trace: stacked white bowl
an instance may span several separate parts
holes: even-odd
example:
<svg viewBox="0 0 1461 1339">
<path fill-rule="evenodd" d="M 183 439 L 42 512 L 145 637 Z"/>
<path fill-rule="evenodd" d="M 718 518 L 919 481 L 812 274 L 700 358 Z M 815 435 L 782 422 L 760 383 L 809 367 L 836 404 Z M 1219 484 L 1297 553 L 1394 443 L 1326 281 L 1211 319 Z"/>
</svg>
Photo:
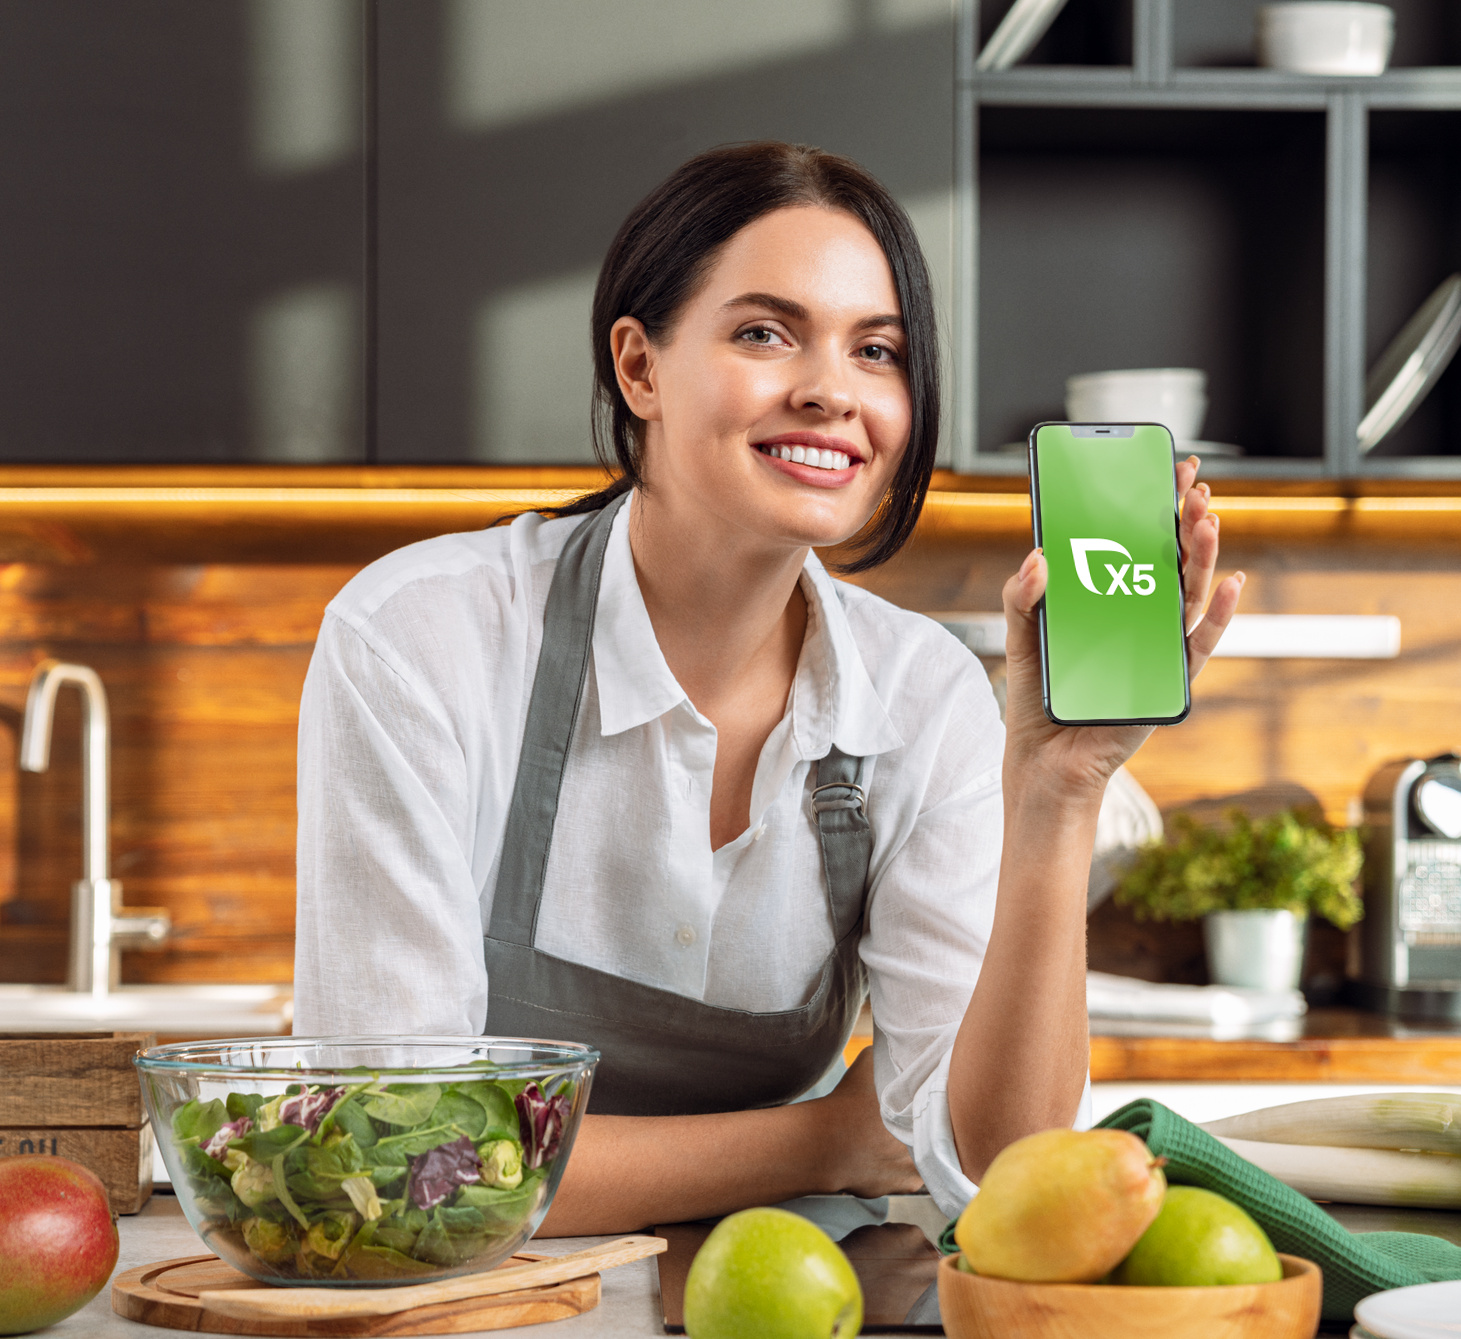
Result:
<svg viewBox="0 0 1461 1339">
<path fill-rule="evenodd" d="M 1394 11 L 1386 5 L 1335 0 L 1295 0 L 1291 2 L 1265 5 L 1257 13 L 1255 35 L 1256 54 L 1259 65 L 1301 74 L 1339 76 L 1374 76 L 1386 70 L 1394 39 Z"/>
<path fill-rule="evenodd" d="M 1193 368 L 1165 368 L 1104 371 L 1073 376 L 1066 381 L 1066 414 L 1071 421 L 1124 423 L 1151 422 L 1166 425 L 1177 442 L 1195 441 L 1199 437 L 1208 406 L 1206 372 Z"/>
</svg>

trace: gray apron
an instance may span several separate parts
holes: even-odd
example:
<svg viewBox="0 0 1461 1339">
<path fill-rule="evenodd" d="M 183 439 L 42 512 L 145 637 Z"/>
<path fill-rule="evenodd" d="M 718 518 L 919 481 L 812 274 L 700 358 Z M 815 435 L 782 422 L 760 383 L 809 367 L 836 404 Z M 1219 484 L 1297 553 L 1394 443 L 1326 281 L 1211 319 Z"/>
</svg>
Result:
<svg viewBox="0 0 1461 1339">
<path fill-rule="evenodd" d="M 819 830 L 835 942 L 809 1001 L 797 1009 L 759 1013 L 707 1004 L 537 951 L 534 939 L 564 768 L 586 681 L 603 559 L 614 518 L 627 493 L 577 527 L 565 545 L 548 592 L 542 639 L 484 949 L 490 990 L 486 1029 L 491 1034 L 564 1040 L 594 1045 L 603 1055 L 593 1083 L 592 1110 L 598 1114 L 671 1115 L 739 1110 L 784 1104 L 808 1092 L 838 1060 L 865 995 L 865 975 L 858 954 L 872 841 L 860 780 L 864 763 L 834 749 L 818 764 L 811 804 Z"/>
</svg>

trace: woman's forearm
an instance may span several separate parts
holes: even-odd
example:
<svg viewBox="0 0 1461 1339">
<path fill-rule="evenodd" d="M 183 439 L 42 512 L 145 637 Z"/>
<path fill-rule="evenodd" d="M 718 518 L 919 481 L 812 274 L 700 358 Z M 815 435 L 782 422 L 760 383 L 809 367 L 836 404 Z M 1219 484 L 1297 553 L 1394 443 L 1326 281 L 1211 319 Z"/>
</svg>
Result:
<svg viewBox="0 0 1461 1339">
<path fill-rule="evenodd" d="M 772 1204 L 801 1195 L 823 1192 L 830 1185 L 826 1143 L 817 1137 L 811 1102 L 778 1108 L 696 1116 L 652 1117 L 585 1116 L 561 1185 L 539 1236 L 590 1235 L 638 1231 L 658 1224 L 718 1216 L 754 1204 Z"/>
<path fill-rule="evenodd" d="M 995 917 L 986 957 L 951 1054 L 948 1099 L 956 1146 L 964 1171 L 977 1182 L 999 1149 L 1028 1133 L 1068 1123 L 1076 1116 L 1089 1062 L 1085 983 L 1085 922 L 1086 888 L 1100 800 L 1099 792 L 1054 800 L 1050 789 L 1024 785 L 1006 789 L 1004 840 Z"/>
</svg>

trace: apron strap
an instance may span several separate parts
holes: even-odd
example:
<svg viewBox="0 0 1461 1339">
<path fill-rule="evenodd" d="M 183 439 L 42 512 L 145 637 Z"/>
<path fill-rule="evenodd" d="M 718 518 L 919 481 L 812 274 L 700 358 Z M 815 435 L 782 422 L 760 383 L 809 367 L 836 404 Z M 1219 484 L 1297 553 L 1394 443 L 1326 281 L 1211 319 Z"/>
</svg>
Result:
<svg viewBox="0 0 1461 1339">
<path fill-rule="evenodd" d="M 861 783 L 864 771 L 864 759 L 851 757 L 833 745 L 827 755 L 816 764 L 816 781 L 810 800 L 818 828 L 835 939 L 839 943 L 857 926 L 863 915 L 873 844 L 872 827 L 865 813 L 866 794 Z"/>
<path fill-rule="evenodd" d="M 542 640 L 526 720 L 522 748 L 507 820 L 489 930 L 491 938 L 530 947 L 533 942 L 568 751 L 581 704 L 589 664 L 603 560 L 615 516 L 630 494 L 626 492 L 574 529 L 560 554 L 546 601 Z"/>
</svg>

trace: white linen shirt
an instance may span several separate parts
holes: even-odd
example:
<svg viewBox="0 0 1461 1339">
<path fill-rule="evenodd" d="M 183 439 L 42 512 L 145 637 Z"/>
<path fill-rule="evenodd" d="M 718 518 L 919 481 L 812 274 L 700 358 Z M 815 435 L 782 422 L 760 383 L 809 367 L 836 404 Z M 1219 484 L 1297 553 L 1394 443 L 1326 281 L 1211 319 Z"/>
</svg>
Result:
<svg viewBox="0 0 1461 1339">
<path fill-rule="evenodd" d="M 810 617 L 786 712 L 760 752 L 746 832 L 712 852 L 708 824 L 717 731 L 688 700 L 662 656 L 634 573 L 625 505 L 615 519 L 605 555 L 588 679 L 563 781 L 535 942 L 541 951 L 716 1006 L 768 1012 L 804 1005 L 834 944 L 817 831 L 810 804 L 815 764 L 831 746 L 868 759 L 866 809 L 874 834 L 868 919 L 859 952 L 869 974 L 876 1082 L 884 1124 L 907 1145 L 935 1202 L 952 1217 L 974 1193 L 955 1152 L 946 1097 L 949 1052 L 979 972 L 993 917 L 1000 854 L 1002 722 L 980 662 L 936 623 L 833 579 L 811 554 L 800 578 Z M 507 527 L 431 539 L 392 553 L 359 573 L 328 606 L 305 684 L 300 717 L 296 1033 L 482 1033 L 491 988 L 482 953 L 553 572 L 564 541 L 581 519 L 523 516 Z"/>
</svg>

